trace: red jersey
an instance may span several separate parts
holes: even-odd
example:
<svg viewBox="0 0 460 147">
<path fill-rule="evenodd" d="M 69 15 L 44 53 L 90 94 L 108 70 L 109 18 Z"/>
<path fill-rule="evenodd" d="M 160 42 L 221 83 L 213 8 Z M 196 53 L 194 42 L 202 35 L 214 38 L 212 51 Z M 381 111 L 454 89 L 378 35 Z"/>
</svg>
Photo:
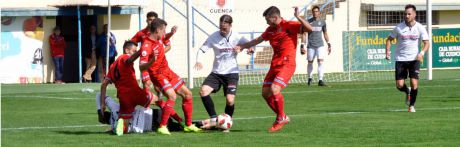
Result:
<svg viewBox="0 0 460 147">
<path fill-rule="evenodd" d="M 117 94 L 126 93 L 130 93 L 130 91 L 138 90 L 136 88 L 140 89 L 142 91 L 138 85 L 136 78 L 135 71 L 133 65 L 134 64 L 128 64 L 125 62 L 131 55 L 127 54 L 123 54 L 118 57 L 113 64 L 110 65 L 109 71 L 106 77 L 106 79 L 110 80 L 111 82 L 115 84 L 115 86 L 117 89 Z"/>
<path fill-rule="evenodd" d="M 131 41 L 133 41 L 137 43 L 143 43 L 143 41 L 144 39 L 149 37 L 150 36 L 150 32 L 148 28 L 147 27 L 137 32 L 131 39 Z M 170 45 L 170 40 L 165 38 L 164 36 L 162 39 L 164 44 L 166 45 Z"/>
<path fill-rule="evenodd" d="M 164 45 L 162 41 L 156 41 L 152 40 L 149 38 L 145 38 L 143 41 L 141 49 L 140 64 L 143 64 L 148 62 L 154 57 L 156 59 L 152 65 L 148 68 L 148 72 L 153 74 L 160 73 L 162 70 L 169 69 L 167 59 L 166 61 L 165 50 Z"/>
<path fill-rule="evenodd" d="M 49 41 L 51 53 L 52 58 L 53 57 L 63 57 L 64 55 L 64 51 L 66 47 L 66 43 L 64 37 L 60 36 L 58 36 L 53 34 L 49 36 Z"/>
<path fill-rule="evenodd" d="M 150 32 L 148 28 L 147 27 L 137 32 L 130 40 L 138 43 L 143 43 L 144 39 L 148 38 L 150 36 Z M 141 71 L 142 75 L 142 81 L 144 82 L 150 80 L 148 77 L 148 75 L 149 75 L 147 71 Z M 163 41 L 164 45 L 170 45 L 170 40 L 163 37 Z M 150 54 L 150 50 L 146 50 L 146 54 Z M 145 63 L 147 62 L 142 62 L 142 60 L 140 60 L 140 64 Z M 142 56 L 141 57 L 142 59 Z M 148 63 L 148 60 L 147 61 Z"/>
<path fill-rule="evenodd" d="M 275 27 L 268 27 L 265 31 L 261 36 L 264 40 L 268 40 L 274 51 L 272 59 L 271 67 L 275 67 L 279 65 L 290 64 L 295 64 L 296 53 L 297 39 L 301 29 L 301 23 L 294 21 L 287 21 L 283 19 L 280 24 Z"/>
</svg>

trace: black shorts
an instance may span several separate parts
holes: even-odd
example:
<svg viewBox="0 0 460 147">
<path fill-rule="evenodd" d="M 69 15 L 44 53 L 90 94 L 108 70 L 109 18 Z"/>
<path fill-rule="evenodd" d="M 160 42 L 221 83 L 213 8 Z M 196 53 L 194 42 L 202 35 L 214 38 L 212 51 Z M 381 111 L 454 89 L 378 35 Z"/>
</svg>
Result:
<svg viewBox="0 0 460 147">
<path fill-rule="evenodd" d="M 416 60 L 414 61 L 396 61 L 395 68 L 395 80 L 400 80 L 407 79 L 408 74 L 409 76 L 409 78 L 418 79 L 419 79 L 420 63 L 420 61 Z"/>
<path fill-rule="evenodd" d="M 239 80 L 239 75 L 238 73 L 224 74 L 220 74 L 212 73 L 208 75 L 208 76 L 205 80 L 202 85 L 207 85 L 214 89 L 211 93 L 215 93 L 219 91 L 222 84 L 224 92 L 224 96 L 226 96 L 228 94 L 232 94 L 236 95 L 238 82 Z"/>
</svg>

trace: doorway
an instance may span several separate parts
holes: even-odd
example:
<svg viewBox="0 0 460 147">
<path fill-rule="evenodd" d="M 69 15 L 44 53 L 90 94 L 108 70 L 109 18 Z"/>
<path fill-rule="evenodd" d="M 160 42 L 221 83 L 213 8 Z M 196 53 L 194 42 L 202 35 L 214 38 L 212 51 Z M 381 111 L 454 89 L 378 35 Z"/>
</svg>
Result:
<svg viewBox="0 0 460 147">
<path fill-rule="evenodd" d="M 79 82 L 80 79 L 79 74 L 79 68 L 78 63 L 79 65 L 78 40 L 78 16 L 56 16 L 56 26 L 60 26 L 62 34 L 66 41 L 67 47 L 65 50 L 64 68 L 63 77 L 64 82 L 72 83 Z M 89 35 L 89 29 L 91 25 L 97 26 L 97 16 L 93 15 L 87 15 L 85 16 L 81 16 L 81 30 L 82 44 L 84 38 Z M 81 75 L 83 75 L 85 71 L 86 67 L 84 57 L 82 52 L 81 63 L 82 61 L 82 71 Z M 97 67 L 92 76 L 94 81 L 98 81 L 97 77 L 95 73 L 97 73 Z M 82 51 L 84 46 L 82 45 Z"/>
</svg>

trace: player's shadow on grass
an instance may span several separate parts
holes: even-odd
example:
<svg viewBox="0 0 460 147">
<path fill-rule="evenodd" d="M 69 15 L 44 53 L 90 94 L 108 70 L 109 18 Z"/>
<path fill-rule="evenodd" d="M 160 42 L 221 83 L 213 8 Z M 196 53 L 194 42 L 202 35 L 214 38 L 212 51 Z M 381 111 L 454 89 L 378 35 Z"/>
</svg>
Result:
<svg viewBox="0 0 460 147">
<path fill-rule="evenodd" d="M 233 133 L 249 132 L 260 132 L 263 130 L 254 130 L 256 129 L 252 130 L 248 129 L 242 130 L 236 130 L 232 129 L 231 128 L 230 133 L 234 132 Z M 205 130 L 204 133 L 224 133 L 220 130 Z"/>
<path fill-rule="evenodd" d="M 96 114 L 98 113 L 88 112 L 83 112 L 79 113 L 64 113 L 67 115 L 88 115 L 89 114 L 94 115 L 92 114 Z"/>
<path fill-rule="evenodd" d="M 83 135 L 98 134 L 110 134 L 106 132 L 98 132 L 82 131 L 54 131 L 60 134 L 71 135 Z"/>
</svg>

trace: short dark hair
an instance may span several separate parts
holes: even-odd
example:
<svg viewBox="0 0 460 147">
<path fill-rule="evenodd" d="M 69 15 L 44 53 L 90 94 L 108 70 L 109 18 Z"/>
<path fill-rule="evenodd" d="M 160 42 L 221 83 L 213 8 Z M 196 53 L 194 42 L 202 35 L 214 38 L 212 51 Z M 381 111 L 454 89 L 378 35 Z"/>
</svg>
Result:
<svg viewBox="0 0 460 147">
<path fill-rule="evenodd" d="M 59 26 L 55 26 L 53 29 L 53 31 L 57 31 L 57 30 L 61 31 L 60 27 Z"/>
<path fill-rule="evenodd" d="M 158 18 L 158 14 L 156 12 L 152 11 L 151 11 L 149 12 L 148 12 L 146 16 L 147 18 L 152 17 Z"/>
<path fill-rule="evenodd" d="M 280 15 L 280 11 L 276 6 L 272 6 L 270 7 L 264 11 L 263 15 L 264 17 L 274 15 Z"/>
<path fill-rule="evenodd" d="M 158 18 L 153 21 L 151 23 L 149 30 L 152 34 L 153 33 L 159 28 L 164 25 L 165 26 L 167 26 L 166 20 L 165 22 L 163 19 Z"/>
<path fill-rule="evenodd" d="M 320 10 L 319 6 L 315 5 L 316 6 L 313 6 L 311 10 L 313 11 L 314 9 L 318 9 L 319 12 Z"/>
<path fill-rule="evenodd" d="M 126 40 L 123 45 L 123 53 L 126 53 L 125 49 L 126 49 L 132 46 L 136 46 L 137 47 L 138 46 L 136 42 L 135 44 L 135 42 L 130 40 Z"/>
<path fill-rule="evenodd" d="M 405 7 L 405 10 L 412 8 L 415 12 L 416 10 L 416 9 L 415 5 L 411 4 L 407 4 Z"/>
<path fill-rule="evenodd" d="M 220 19 L 220 23 L 224 23 L 223 22 L 227 23 L 232 24 L 233 20 L 231 16 L 227 14 L 225 14 L 221 16 Z"/>
</svg>

